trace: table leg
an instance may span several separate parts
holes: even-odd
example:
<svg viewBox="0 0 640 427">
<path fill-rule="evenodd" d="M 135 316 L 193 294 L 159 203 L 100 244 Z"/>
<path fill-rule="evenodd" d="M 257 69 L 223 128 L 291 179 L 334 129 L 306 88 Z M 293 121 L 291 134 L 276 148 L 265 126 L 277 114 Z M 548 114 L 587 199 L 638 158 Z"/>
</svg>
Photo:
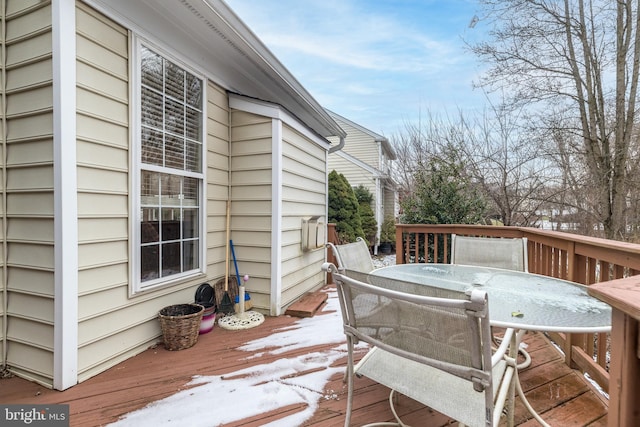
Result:
<svg viewBox="0 0 640 427">
<path fill-rule="evenodd" d="M 517 365 L 518 343 L 517 333 L 513 333 L 511 336 L 511 339 L 509 347 L 508 357 L 513 360 L 509 363 L 513 363 L 515 367 L 509 390 L 509 408 L 507 412 L 507 423 L 508 427 L 513 427 L 515 424 L 515 396 L 516 384 L 518 381 L 517 372 L 518 370 Z"/>
<path fill-rule="evenodd" d="M 528 412 L 544 427 L 550 427 L 533 408 L 528 401 L 523 391 L 519 378 L 518 371 L 524 363 L 520 365 L 517 365 L 514 374 L 514 383 L 517 393 Z M 522 337 L 526 331 L 524 330 L 520 330 L 513 334 L 511 342 L 511 347 L 509 351 L 510 357 L 517 357 Z M 525 360 L 526 366 L 529 366 L 531 361 L 529 357 L 528 364 Z"/>
<path fill-rule="evenodd" d="M 531 358 L 529 354 L 526 350 L 522 348 L 518 348 L 518 353 L 524 357 L 524 361 L 517 364 L 518 369 L 523 369 L 529 367 L 531 363 Z M 519 334 L 518 339 L 518 345 L 521 345 L 522 340 L 522 336 L 526 333 L 526 330 L 519 330 L 517 333 Z M 495 338 L 494 336 L 494 340 L 499 344 L 501 342 L 501 338 Z M 517 361 L 517 357 L 515 360 Z"/>
<path fill-rule="evenodd" d="M 531 363 L 531 358 L 529 354 L 525 349 L 521 349 L 520 347 L 522 343 L 522 338 L 525 334 L 527 330 L 519 330 L 517 332 L 518 352 L 523 355 L 523 356 L 525 360 L 521 363 L 517 364 L 518 369 L 523 369 L 529 367 Z"/>
</svg>

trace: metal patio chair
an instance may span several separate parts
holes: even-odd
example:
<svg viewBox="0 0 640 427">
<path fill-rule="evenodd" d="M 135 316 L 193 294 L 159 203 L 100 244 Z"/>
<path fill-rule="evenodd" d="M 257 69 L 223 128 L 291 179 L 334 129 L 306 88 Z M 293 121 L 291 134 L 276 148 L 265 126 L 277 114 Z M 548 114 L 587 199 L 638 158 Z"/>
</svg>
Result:
<svg viewBox="0 0 640 427">
<path fill-rule="evenodd" d="M 368 274 L 350 271 L 349 275 L 341 274 L 333 264 L 325 263 L 323 269 L 333 274 L 337 287 L 343 319 L 343 327 L 347 338 L 348 358 L 347 372 L 348 394 L 345 426 L 350 426 L 354 389 L 354 376 L 365 376 L 391 389 L 389 400 L 396 422 L 368 424 L 404 426 L 395 409 L 394 394 L 399 393 L 409 397 L 468 426 L 498 426 L 506 401 L 511 426 L 513 418 L 515 360 L 505 355 L 513 330 L 507 329 L 504 342 L 493 355 L 489 323 L 487 294 L 474 288 L 469 294 L 424 286 Z M 354 345 L 360 341 L 370 344 L 372 349 L 354 366 Z M 374 305 L 370 305 L 372 301 L 380 301 Z"/>
<path fill-rule="evenodd" d="M 527 238 L 501 238 L 460 236 L 452 233 L 451 264 L 460 264 L 482 266 L 528 272 Z"/>
<path fill-rule="evenodd" d="M 460 236 L 452 233 L 451 263 L 499 268 L 518 271 L 528 272 L 528 261 L 527 238 L 500 238 Z M 523 347 L 519 351 L 525 359 L 517 366 L 521 369 L 527 367 L 531 364 L 531 358 L 528 352 Z M 498 343 L 502 340 L 494 336 L 494 340 Z"/>
<path fill-rule="evenodd" d="M 369 273 L 375 269 L 369 250 L 365 241 L 362 237 L 357 237 L 356 241 L 339 245 L 335 245 L 330 242 L 326 244 L 332 251 L 337 263 L 337 267 L 342 271 L 348 270 L 358 272 Z M 368 306 L 374 306 L 378 303 L 377 298 L 375 298 L 367 303 Z M 347 371 L 344 372 L 343 382 L 347 382 Z"/>
<path fill-rule="evenodd" d="M 361 237 L 357 237 L 355 242 L 348 243 L 340 245 L 335 245 L 332 243 L 327 243 L 327 246 L 330 247 L 337 261 L 337 267 L 341 269 L 346 269 L 368 273 L 375 269 L 366 241 Z"/>
</svg>

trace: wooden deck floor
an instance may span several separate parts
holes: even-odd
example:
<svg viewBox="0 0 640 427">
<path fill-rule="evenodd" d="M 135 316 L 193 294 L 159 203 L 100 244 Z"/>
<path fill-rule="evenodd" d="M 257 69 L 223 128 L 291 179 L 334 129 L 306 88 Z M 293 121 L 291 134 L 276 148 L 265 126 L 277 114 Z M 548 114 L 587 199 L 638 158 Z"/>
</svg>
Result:
<svg viewBox="0 0 640 427">
<path fill-rule="evenodd" d="M 264 324 L 250 330 L 230 331 L 215 327 L 213 331 L 200 337 L 198 343 L 192 348 L 175 352 L 166 351 L 161 344 L 63 392 L 54 391 L 16 377 L 0 379 L 0 403 L 44 404 L 65 403 L 70 405 L 70 426 L 101 426 L 116 421 L 120 416 L 183 390 L 194 375 L 224 375 L 252 365 L 264 364 L 277 359 L 333 348 L 335 344 L 302 348 L 283 354 L 263 354 L 258 357 L 249 357 L 262 351 L 250 352 L 237 349 L 247 342 L 268 336 L 282 328 L 291 326 L 300 319 L 288 316 L 268 317 Z M 562 363 L 560 354 L 541 334 L 533 333 L 524 337 L 533 361 L 530 367 L 521 371 L 520 378 L 526 395 L 534 407 L 551 426 L 607 426 L 607 402 L 583 377 Z M 363 378 L 356 380 L 357 389 L 354 401 L 353 425 L 361 425 L 367 422 L 393 420 L 388 405 L 388 389 Z M 346 405 L 346 388 L 343 384 L 341 373 L 332 376 L 313 416 L 302 424 L 306 426 L 331 427 L 343 425 Z M 250 418 L 222 424 L 215 417 L 223 411 L 234 411 L 233 407 L 217 407 L 214 397 L 210 405 L 202 410 L 212 426 L 261 426 L 305 409 L 304 405 L 290 405 L 273 412 L 266 412 Z M 400 395 L 397 406 L 405 422 L 414 426 L 442 426 L 451 424 L 451 420 Z M 520 403 L 516 401 L 516 420 L 519 425 L 528 426 L 538 425 L 528 415 Z M 343 366 L 347 361 L 343 358 L 333 364 Z M 319 312 L 316 317 L 323 316 L 326 312 Z M 238 402 L 238 406 L 252 403 Z"/>
</svg>

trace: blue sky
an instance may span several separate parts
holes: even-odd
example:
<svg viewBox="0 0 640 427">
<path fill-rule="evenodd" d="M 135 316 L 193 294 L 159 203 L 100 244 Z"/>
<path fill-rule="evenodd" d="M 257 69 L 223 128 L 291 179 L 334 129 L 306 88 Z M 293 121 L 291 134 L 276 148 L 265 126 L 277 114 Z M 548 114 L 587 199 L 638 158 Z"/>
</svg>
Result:
<svg viewBox="0 0 640 427">
<path fill-rule="evenodd" d="M 225 0 L 229 5 L 308 91 L 325 107 L 375 132 L 389 137 L 401 130 L 405 122 L 415 123 L 429 112 L 436 114 L 455 114 L 458 108 L 482 110 L 484 94 L 471 86 L 478 76 L 480 65 L 476 58 L 464 48 L 463 40 L 482 35 L 482 21 L 472 29 L 469 24 L 474 15 L 480 14 L 476 0 L 273 0 L 269 1 L 247 0 Z"/>
</svg>

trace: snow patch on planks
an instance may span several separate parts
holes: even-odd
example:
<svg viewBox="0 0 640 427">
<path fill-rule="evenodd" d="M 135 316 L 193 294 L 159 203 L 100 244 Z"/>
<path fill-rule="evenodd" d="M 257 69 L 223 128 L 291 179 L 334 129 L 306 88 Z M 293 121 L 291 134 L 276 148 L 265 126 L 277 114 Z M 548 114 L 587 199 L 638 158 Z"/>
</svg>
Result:
<svg viewBox="0 0 640 427">
<path fill-rule="evenodd" d="M 297 301 L 288 307 L 284 314 L 297 317 L 313 317 L 319 308 L 324 304 L 328 297 L 328 293 L 321 291 L 310 293 L 304 295 Z"/>
</svg>

